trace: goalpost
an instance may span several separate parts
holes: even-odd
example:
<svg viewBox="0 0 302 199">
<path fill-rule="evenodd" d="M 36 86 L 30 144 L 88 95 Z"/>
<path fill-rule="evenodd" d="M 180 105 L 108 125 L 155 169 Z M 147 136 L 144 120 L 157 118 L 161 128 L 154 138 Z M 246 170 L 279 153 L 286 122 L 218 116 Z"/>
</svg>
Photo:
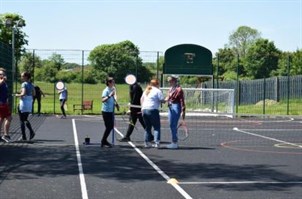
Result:
<svg viewBox="0 0 302 199">
<path fill-rule="evenodd" d="M 184 92 L 185 99 L 186 105 L 186 111 L 189 113 L 208 113 L 220 115 L 224 115 L 233 116 L 234 114 L 235 106 L 235 102 L 234 97 L 235 99 L 234 89 L 219 89 L 197 88 L 182 88 Z M 165 96 L 166 96 L 169 89 L 170 88 L 160 88 Z"/>
</svg>

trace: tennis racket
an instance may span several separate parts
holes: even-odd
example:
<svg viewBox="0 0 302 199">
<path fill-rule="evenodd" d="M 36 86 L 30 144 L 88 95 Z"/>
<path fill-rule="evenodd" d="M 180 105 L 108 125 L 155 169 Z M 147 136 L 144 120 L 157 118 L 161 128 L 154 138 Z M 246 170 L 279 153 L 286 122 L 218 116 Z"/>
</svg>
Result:
<svg viewBox="0 0 302 199">
<path fill-rule="evenodd" d="M 131 113 L 129 112 L 131 111 L 124 111 L 124 114 L 123 112 L 122 117 L 123 123 L 125 123 L 129 125 L 129 124 L 134 127 L 134 128 L 138 133 L 138 129 L 131 119 L 129 118 Z"/>
<path fill-rule="evenodd" d="M 125 77 L 125 81 L 128 85 L 132 85 L 136 83 L 136 78 L 133 74 L 129 74 Z"/>
<path fill-rule="evenodd" d="M 63 90 L 65 87 L 65 85 L 63 81 L 58 81 L 55 85 L 56 89 L 59 90 Z"/>
<path fill-rule="evenodd" d="M 177 130 L 178 134 L 178 139 L 182 141 L 186 140 L 189 136 L 188 131 L 186 124 L 184 120 L 182 120 L 179 124 L 177 128 L 178 132 Z"/>
</svg>

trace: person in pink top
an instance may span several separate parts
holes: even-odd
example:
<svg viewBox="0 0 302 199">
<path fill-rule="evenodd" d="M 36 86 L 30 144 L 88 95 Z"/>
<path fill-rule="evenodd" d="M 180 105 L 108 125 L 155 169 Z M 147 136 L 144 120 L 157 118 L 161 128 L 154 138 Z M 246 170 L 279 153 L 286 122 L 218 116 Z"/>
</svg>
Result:
<svg viewBox="0 0 302 199">
<path fill-rule="evenodd" d="M 172 136 L 172 140 L 171 144 L 167 145 L 167 148 L 173 149 L 177 149 L 178 148 L 178 144 L 177 127 L 180 116 L 182 115 L 183 119 L 184 119 L 185 115 L 185 104 L 184 93 L 182 89 L 178 83 L 178 77 L 174 75 L 172 75 L 168 77 L 168 81 L 170 85 L 170 89 L 169 89 L 167 97 L 165 98 L 168 103 L 169 110 L 168 108 L 168 110 L 169 124 Z"/>
</svg>

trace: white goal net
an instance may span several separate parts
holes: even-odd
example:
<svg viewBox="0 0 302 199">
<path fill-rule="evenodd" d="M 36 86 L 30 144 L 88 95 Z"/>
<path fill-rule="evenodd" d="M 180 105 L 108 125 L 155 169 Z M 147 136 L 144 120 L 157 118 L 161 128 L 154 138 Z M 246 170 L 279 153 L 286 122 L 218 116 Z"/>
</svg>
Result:
<svg viewBox="0 0 302 199">
<path fill-rule="evenodd" d="M 231 115 L 231 117 L 234 113 L 234 89 L 217 89 L 195 88 L 181 88 L 184 90 L 186 106 L 186 112 L 191 113 L 197 112 L 200 113 L 224 114 Z M 164 94 L 164 96 L 166 96 L 169 89 L 170 88 L 160 88 Z"/>
</svg>

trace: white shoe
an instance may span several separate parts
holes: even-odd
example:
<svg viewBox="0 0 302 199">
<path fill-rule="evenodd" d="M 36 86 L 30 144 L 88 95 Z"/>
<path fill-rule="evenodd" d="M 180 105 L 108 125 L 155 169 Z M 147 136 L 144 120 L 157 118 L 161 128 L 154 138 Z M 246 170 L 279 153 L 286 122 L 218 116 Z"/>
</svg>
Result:
<svg viewBox="0 0 302 199">
<path fill-rule="evenodd" d="M 158 142 L 154 142 L 156 143 L 152 145 L 152 147 L 157 148 L 161 147 L 160 146 L 160 143 Z"/>
<path fill-rule="evenodd" d="M 150 148 L 152 146 L 150 142 L 145 142 L 144 145 L 145 148 Z"/>
<path fill-rule="evenodd" d="M 10 138 L 11 137 L 7 135 L 3 135 L 1 138 L 2 140 L 8 143 L 11 142 Z"/>
<path fill-rule="evenodd" d="M 178 144 L 177 143 L 173 143 L 173 141 L 171 144 L 167 145 L 167 148 L 170 149 L 177 149 L 178 148 Z"/>
</svg>

